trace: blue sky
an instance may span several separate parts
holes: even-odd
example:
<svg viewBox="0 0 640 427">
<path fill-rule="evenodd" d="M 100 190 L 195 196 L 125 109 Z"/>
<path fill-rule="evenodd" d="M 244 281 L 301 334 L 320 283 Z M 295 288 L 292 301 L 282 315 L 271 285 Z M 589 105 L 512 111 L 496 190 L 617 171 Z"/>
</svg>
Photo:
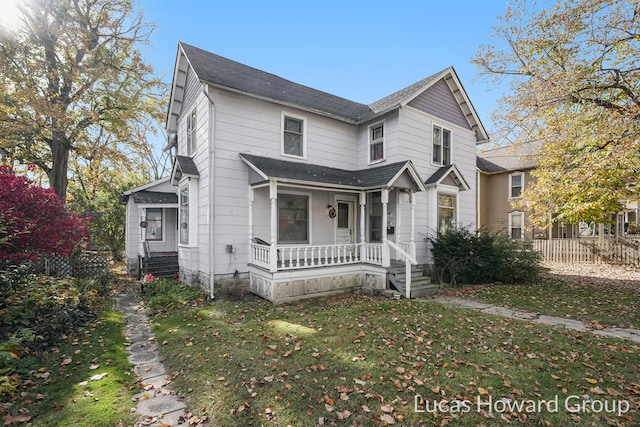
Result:
<svg viewBox="0 0 640 427">
<path fill-rule="evenodd" d="M 505 10 L 506 2 L 493 0 L 438 1 L 420 0 L 372 1 L 354 0 L 294 1 L 190 0 L 177 1 L 155 0 L 138 0 L 147 20 L 155 22 L 157 27 L 152 36 L 152 47 L 146 51 L 146 58 L 168 84 L 171 80 L 178 41 L 184 42 L 287 79 L 361 103 L 371 103 L 453 64 L 485 127 L 491 132 L 490 116 L 505 88 L 484 82 L 478 78 L 476 67 L 468 61 L 481 44 L 496 43 L 489 36 L 491 27 Z"/>
</svg>

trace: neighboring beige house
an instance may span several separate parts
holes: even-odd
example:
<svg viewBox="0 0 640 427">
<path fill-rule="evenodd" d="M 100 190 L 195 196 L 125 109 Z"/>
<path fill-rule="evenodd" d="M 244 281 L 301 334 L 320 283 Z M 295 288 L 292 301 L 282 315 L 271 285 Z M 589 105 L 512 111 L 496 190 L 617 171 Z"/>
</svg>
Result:
<svg viewBox="0 0 640 427">
<path fill-rule="evenodd" d="M 507 232 L 513 239 L 565 239 L 594 237 L 599 235 L 599 226 L 594 223 L 565 224 L 555 221 L 549 230 L 535 230 L 531 227 L 527 212 L 514 206 L 519 199 L 523 190 L 536 180 L 530 173 L 538 166 L 537 154 L 541 146 L 541 141 L 532 142 L 486 150 L 479 150 L 477 154 L 478 216 L 477 221 L 478 227 L 493 233 L 498 232 Z M 638 202 L 625 204 L 625 210 L 611 216 L 611 222 L 602 226 L 604 237 L 620 236 L 637 233 Z"/>
<path fill-rule="evenodd" d="M 537 160 L 536 155 L 541 143 L 533 142 L 522 144 L 481 151 L 477 152 L 478 184 L 478 227 L 493 233 L 500 232 L 508 232 L 513 239 L 521 239 L 546 238 L 546 233 L 534 233 L 529 224 L 527 211 L 513 207 L 513 202 L 517 202 L 523 190 L 532 180 L 531 171 L 537 167 Z"/>
</svg>

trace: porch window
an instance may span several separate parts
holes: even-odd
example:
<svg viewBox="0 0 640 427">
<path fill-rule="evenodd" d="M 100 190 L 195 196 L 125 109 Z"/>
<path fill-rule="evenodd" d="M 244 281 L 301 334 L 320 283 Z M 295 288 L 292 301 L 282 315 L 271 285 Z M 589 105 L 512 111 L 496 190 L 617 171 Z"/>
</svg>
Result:
<svg viewBox="0 0 640 427">
<path fill-rule="evenodd" d="M 517 211 L 509 213 L 509 229 L 510 237 L 515 240 L 520 240 L 524 238 L 523 229 L 524 217 L 523 212 Z"/>
<path fill-rule="evenodd" d="M 180 216 L 179 221 L 180 227 L 179 234 L 180 244 L 189 244 L 189 186 L 188 182 L 185 186 L 180 189 Z"/>
<path fill-rule="evenodd" d="M 432 161 L 434 164 L 443 166 L 451 164 L 451 131 L 436 125 L 433 126 L 432 145 Z"/>
<path fill-rule="evenodd" d="M 509 187 L 510 189 L 509 198 L 520 198 L 523 186 L 524 177 L 522 172 L 517 172 L 509 175 Z"/>
<path fill-rule="evenodd" d="M 456 222 L 456 202 L 457 196 L 455 195 L 438 193 L 438 232 L 441 233 L 445 232 L 447 228 L 455 226 Z"/>
<path fill-rule="evenodd" d="M 145 240 L 150 241 L 161 241 L 163 238 L 163 210 L 160 208 L 146 208 L 146 217 L 147 227 L 145 233 Z"/>
<path fill-rule="evenodd" d="M 278 243 L 302 244 L 309 243 L 309 197 L 304 195 L 286 194 L 278 194 Z"/>
<path fill-rule="evenodd" d="M 384 147 L 384 123 L 379 123 L 369 127 L 369 163 L 374 162 L 382 160 L 385 158 Z"/>
<path fill-rule="evenodd" d="M 187 155 L 191 156 L 191 155 L 195 154 L 197 145 L 196 142 L 196 109 L 194 109 L 187 117 Z"/>
<path fill-rule="evenodd" d="M 297 157 L 305 157 L 304 119 L 298 117 L 286 116 L 283 116 L 283 137 L 282 154 Z"/>
<path fill-rule="evenodd" d="M 368 204 L 369 210 L 369 242 L 382 242 L 382 205 L 381 192 L 375 192 L 369 194 L 369 200 Z"/>
</svg>

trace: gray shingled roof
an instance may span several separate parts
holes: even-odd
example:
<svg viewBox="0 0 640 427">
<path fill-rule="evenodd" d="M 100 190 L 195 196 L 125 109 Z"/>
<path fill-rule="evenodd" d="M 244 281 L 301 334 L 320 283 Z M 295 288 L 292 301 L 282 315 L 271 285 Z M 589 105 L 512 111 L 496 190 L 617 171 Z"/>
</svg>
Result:
<svg viewBox="0 0 640 427">
<path fill-rule="evenodd" d="M 246 154 L 239 154 L 268 177 L 320 183 L 361 188 L 368 188 L 381 187 L 389 184 L 391 180 L 410 161 L 399 162 L 376 167 L 353 171 L 305 163 L 287 161 Z"/>
<path fill-rule="evenodd" d="M 367 105 L 355 102 L 302 85 L 290 81 L 275 75 L 245 65 L 181 42 L 182 47 L 190 63 L 198 77 L 206 82 L 290 104 L 302 106 L 353 121 L 358 121 L 365 117 L 375 115 Z"/>
<path fill-rule="evenodd" d="M 175 158 L 177 167 L 179 167 L 182 174 L 189 176 L 199 177 L 199 173 L 195 164 L 192 158 L 186 156 L 176 155 Z"/>
<path fill-rule="evenodd" d="M 433 83 L 442 72 L 442 71 L 430 76 L 403 89 L 385 97 L 369 105 L 370 109 L 377 113 L 383 112 L 398 105 L 409 96 L 414 95 L 423 88 Z"/>
<path fill-rule="evenodd" d="M 446 165 L 439 168 L 425 181 L 425 184 L 428 185 L 436 184 L 442 180 L 446 176 L 452 173 L 456 176 L 455 180 L 460 182 L 463 187 L 470 188 L 468 184 L 458 169 L 454 164 Z"/>
<path fill-rule="evenodd" d="M 132 193 L 131 196 L 133 199 L 134 203 L 141 204 L 178 204 L 178 198 L 175 193 L 169 193 L 161 192 L 147 191 L 143 190 L 138 192 Z"/>
<path fill-rule="evenodd" d="M 537 154 L 542 145 L 542 141 L 535 141 L 525 143 L 477 152 L 477 167 L 482 171 L 488 173 L 495 173 L 512 171 L 535 168 L 538 164 Z"/>
</svg>

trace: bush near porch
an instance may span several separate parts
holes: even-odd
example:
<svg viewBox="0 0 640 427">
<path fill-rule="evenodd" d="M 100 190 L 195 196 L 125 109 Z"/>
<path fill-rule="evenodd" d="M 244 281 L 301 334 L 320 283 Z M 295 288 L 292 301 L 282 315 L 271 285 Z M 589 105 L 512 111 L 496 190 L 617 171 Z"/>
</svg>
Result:
<svg viewBox="0 0 640 427">
<path fill-rule="evenodd" d="M 189 400 L 189 409 L 196 415 L 226 426 L 408 425 L 415 426 L 438 425 L 474 426 L 479 425 L 612 425 L 625 426 L 640 425 L 640 348 L 637 344 L 444 306 L 426 301 L 403 300 L 357 295 L 345 295 L 335 298 L 289 305 L 274 306 L 266 302 L 183 304 L 155 315 L 153 323 L 167 371 L 172 373 L 173 386 Z M 561 406 L 557 412 L 503 412 L 476 410 L 477 399 L 484 403 L 501 400 L 553 400 L 557 395 Z M 608 401 L 628 400 L 631 410 L 622 414 L 583 412 L 569 413 L 562 407 L 567 396 L 583 396 Z M 470 402 L 470 412 L 415 412 L 416 395 L 430 402 Z"/>
<path fill-rule="evenodd" d="M 484 284 L 498 282 L 515 284 L 520 283 L 532 283 L 537 280 L 542 270 L 540 263 L 540 254 L 532 249 L 530 243 L 511 239 L 506 233 L 493 234 L 480 230 L 473 232 L 466 228 L 458 227 L 449 227 L 443 232 L 439 233 L 435 239 L 431 239 L 432 247 L 434 279 L 452 285 L 467 284 Z"/>
</svg>

